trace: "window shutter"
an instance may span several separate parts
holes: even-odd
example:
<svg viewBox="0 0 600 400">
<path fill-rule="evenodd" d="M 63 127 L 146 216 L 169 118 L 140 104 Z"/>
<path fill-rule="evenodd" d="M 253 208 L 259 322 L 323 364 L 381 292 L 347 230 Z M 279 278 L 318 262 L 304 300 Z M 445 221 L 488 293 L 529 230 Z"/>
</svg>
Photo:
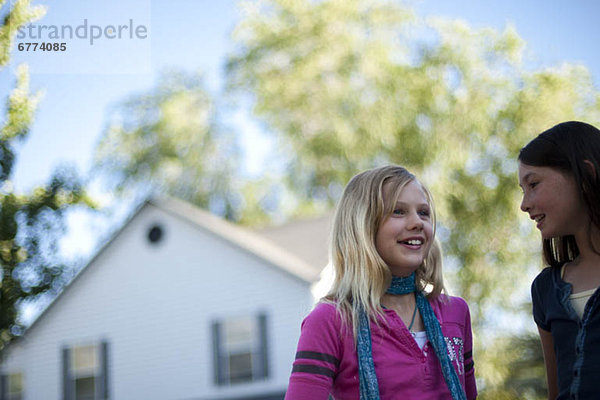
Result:
<svg viewBox="0 0 600 400">
<path fill-rule="evenodd" d="M 100 369 L 98 379 L 97 393 L 100 400 L 106 400 L 110 398 L 109 393 L 109 345 L 107 341 L 102 341 L 99 348 L 100 350 Z"/>
<path fill-rule="evenodd" d="M 8 389 L 8 379 L 7 375 L 3 374 L 0 374 L 0 400 L 6 400 L 8 396 L 7 397 Z"/>
<path fill-rule="evenodd" d="M 222 330 L 220 322 L 214 321 L 212 324 L 212 332 L 213 354 L 213 361 L 214 381 L 216 385 L 221 385 L 225 383 L 223 368 L 221 344 L 221 332 Z"/>
<path fill-rule="evenodd" d="M 259 350 L 260 361 L 261 361 L 258 373 L 258 378 L 265 378 L 269 377 L 268 348 L 267 316 L 265 312 L 259 314 L 258 318 L 259 328 L 260 349 Z"/>
<path fill-rule="evenodd" d="M 62 362 L 63 366 L 62 371 L 63 377 L 63 400 L 74 400 L 74 396 L 73 389 L 72 380 L 70 376 L 70 349 L 65 346 L 62 350 Z"/>
</svg>

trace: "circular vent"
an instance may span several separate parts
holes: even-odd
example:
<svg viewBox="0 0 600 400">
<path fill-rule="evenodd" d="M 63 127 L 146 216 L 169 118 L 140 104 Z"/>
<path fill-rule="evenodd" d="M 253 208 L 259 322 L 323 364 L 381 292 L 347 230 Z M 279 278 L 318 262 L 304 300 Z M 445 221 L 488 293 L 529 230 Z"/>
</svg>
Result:
<svg viewBox="0 0 600 400">
<path fill-rule="evenodd" d="M 147 237 L 149 242 L 152 244 L 156 244 L 160 242 L 164 237 L 164 233 L 163 228 L 159 225 L 153 225 L 148 231 Z"/>
</svg>

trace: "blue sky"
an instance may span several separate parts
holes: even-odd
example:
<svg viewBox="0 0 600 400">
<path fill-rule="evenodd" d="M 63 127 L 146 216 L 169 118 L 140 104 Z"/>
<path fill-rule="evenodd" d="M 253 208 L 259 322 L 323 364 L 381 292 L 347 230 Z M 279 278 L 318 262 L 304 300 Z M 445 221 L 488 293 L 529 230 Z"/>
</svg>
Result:
<svg viewBox="0 0 600 400">
<path fill-rule="evenodd" d="M 37 25 L 82 25 L 84 20 L 102 27 L 125 24 L 130 20 L 148 27 L 148 36 L 142 40 L 122 39 L 123 46 L 106 46 L 111 42 L 99 40 L 91 46 L 87 40 L 70 40 L 66 53 L 13 51 L 12 67 L 23 60 L 30 64 L 32 88 L 43 90 L 45 94 L 29 137 L 20 147 L 14 177 L 15 188 L 22 191 L 44 182 L 56 166 L 64 162 L 73 164 L 84 174 L 91 166 L 91 156 L 111 107 L 127 96 L 151 88 L 161 70 L 172 67 L 204 71 L 208 88 L 216 95 L 222 90 L 225 55 L 231 48 L 230 34 L 240 15 L 236 0 L 172 0 L 168 1 L 132 0 L 51 0 L 36 3 L 48 5 L 48 13 Z M 490 26 L 500 30 L 511 22 L 527 43 L 527 54 L 541 66 L 558 65 L 564 61 L 584 63 L 591 71 L 597 83 L 600 76 L 600 54 L 597 43 L 600 33 L 600 24 L 595 20 L 600 13 L 600 4 L 592 0 L 498 1 L 436 0 L 412 0 L 414 7 L 421 15 L 440 15 L 463 19 L 475 27 Z M 256 161 L 262 158 L 264 147 L 269 145 L 243 106 L 228 116 L 226 123 L 245 127 L 242 132 L 250 173 L 261 173 Z M 4 97 L 14 82 L 9 67 L 0 72 L 0 93 Z"/>
<path fill-rule="evenodd" d="M 235 0 L 48 0 L 33 3 L 48 6 L 47 16 L 34 24 L 78 27 L 85 24 L 104 28 L 131 24 L 147 28 L 147 37 L 130 38 L 126 29 L 121 39 L 99 39 L 90 45 L 90 38 L 65 40 L 68 47 L 66 52 L 19 51 L 14 49 L 11 65 L 0 72 L 0 93 L 4 98 L 13 85 L 13 69 L 20 61 L 30 64 L 31 88 L 45 92 L 29 136 L 18 148 L 18 158 L 12 180 L 17 191 L 26 191 L 45 182 L 54 168 L 63 163 L 73 164 L 84 176 L 91 166 L 93 150 L 112 107 L 128 96 L 151 89 L 160 71 L 171 67 L 204 71 L 207 87 L 215 96 L 222 92 L 225 57 L 232 47 L 230 35 L 241 13 Z M 597 86 L 600 78 L 600 54 L 598 50 L 600 3 L 593 0 L 474 1 L 466 0 L 411 0 L 411 4 L 420 15 L 438 15 L 465 20 L 470 25 L 478 28 L 489 26 L 502 31 L 509 22 L 527 43 L 526 52 L 532 67 L 557 66 L 564 62 L 582 63 L 591 70 Z M 246 157 L 246 172 L 258 176 L 271 144 L 245 105 L 235 108 L 228 108 L 222 121 L 239 131 Z M 83 247 L 71 246 L 73 254 L 90 252 L 95 241 L 90 239 Z M 87 220 L 77 215 L 70 223 L 85 225 Z M 29 36 L 23 42 L 36 40 Z"/>
<path fill-rule="evenodd" d="M 13 51 L 13 67 L 24 60 L 30 67 L 32 90 L 43 89 L 44 96 L 28 139 L 20 148 L 19 157 L 14 176 L 14 183 L 17 189 L 26 190 L 45 181 L 56 165 L 66 162 L 75 164 L 83 174 L 89 169 L 93 150 L 104 125 L 105 118 L 112 107 L 125 97 L 152 87 L 160 70 L 171 67 L 205 71 L 208 88 L 215 93 L 221 88 L 221 66 L 228 44 L 228 36 L 234 25 L 236 11 L 234 1 L 203 1 L 181 0 L 167 1 L 129 0 L 120 2 L 116 0 L 62 0 L 43 3 L 49 7 L 46 16 L 34 24 L 81 26 L 86 19 L 89 25 L 103 26 L 125 24 L 131 19 L 148 27 L 149 33 L 144 40 L 125 39 L 111 42 L 99 40 L 91 46 L 88 40 L 65 40 L 68 47 L 65 53 L 35 51 L 25 52 Z M 6 68 L 0 75 L 0 93 L 7 93 L 14 79 Z M 28 42 L 40 41 L 27 37 Z"/>
</svg>

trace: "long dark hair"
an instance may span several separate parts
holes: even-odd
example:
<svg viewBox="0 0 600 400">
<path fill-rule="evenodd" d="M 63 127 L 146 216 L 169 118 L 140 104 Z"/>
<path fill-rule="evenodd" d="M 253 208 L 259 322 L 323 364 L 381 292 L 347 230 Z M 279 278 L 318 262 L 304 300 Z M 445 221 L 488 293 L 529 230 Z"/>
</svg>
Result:
<svg viewBox="0 0 600 400">
<path fill-rule="evenodd" d="M 592 223 L 600 228 L 600 180 L 598 174 L 600 174 L 600 130 L 589 124 L 577 121 L 570 121 L 561 123 L 543 132 L 521 149 L 518 158 L 521 163 L 531 166 L 555 168 L 572 176 L 575 180 L 585 204 Z M 579 252 L 575 239 L 572 235 L 543 239 L 543 247 L 544 259 L 550 266 L 557 267 L 561 266 L 566 262 L 571 261 L 578 256 Z"/>
</svg>

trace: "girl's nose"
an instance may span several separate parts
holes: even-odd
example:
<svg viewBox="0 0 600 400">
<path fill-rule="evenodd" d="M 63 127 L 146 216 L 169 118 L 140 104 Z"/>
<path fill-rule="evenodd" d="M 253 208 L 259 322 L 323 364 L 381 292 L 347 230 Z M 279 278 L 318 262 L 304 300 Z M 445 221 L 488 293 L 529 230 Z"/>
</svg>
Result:
<svg viewBox="0 0 600 400">
<path fill-rule="evenodd" d="M 422 220 L 417 213 L 411 213 L 410 219 L 410 223 L 409 228 L 412 229 L 419 229 L 419 230 L 423 228 L 424 224 Z"/>
<path fill-rule="evenodd" d="M 527 196 L 524 195 L 521 202 L 520 207 L 520 209 L 524 212 L 528 212 L 528 211 L 530 208 L 529 201 L 527 197 Z"/>
</svg>

